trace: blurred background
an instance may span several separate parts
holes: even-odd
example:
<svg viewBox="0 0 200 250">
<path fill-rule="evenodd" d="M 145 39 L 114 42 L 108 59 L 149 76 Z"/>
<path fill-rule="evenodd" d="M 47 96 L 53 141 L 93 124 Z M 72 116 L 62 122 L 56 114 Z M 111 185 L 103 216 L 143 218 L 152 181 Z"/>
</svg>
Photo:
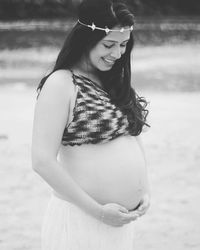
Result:
<svg viewBox="0 0 200 250">
<path fill-rule="evenodd" d="M 135 44 L 132 55 L 132 82 L 139 95 L 145 96 L 149 103 L 149 122 L 151 126 L 150 130 L 142 134 L 147 157 L 152 197 L 151 207 L 147 215 L 136 222 L 135 241 L 135 250 L 147 249 L 152 250 L 187 250 L 200 249 L 200 219 L 199 204 L 200 190 L 199 186 L 200 180 L 200 134 L 199 129 L 200 117 L 199 113 L 200 97 L 200 2 L 196 0 L 129 0 L 128 2 L 134 11 L 136 23 L 134 28 Z M 34 107 L 36 100 L 36 88 L 40 80 L 53 66 L 59 51 L 68 33 L 68 29 L 77 21 L 76 12 L 80 0 L 0 0 L 0 173 L 1 177 L 0 186 L 0 250 L 33 250 L 40 249 L 40 227 L 50 193 L 50 189 L 39 176 L 34 173 L 31 168 L 31 137 Z"/>
</svg>

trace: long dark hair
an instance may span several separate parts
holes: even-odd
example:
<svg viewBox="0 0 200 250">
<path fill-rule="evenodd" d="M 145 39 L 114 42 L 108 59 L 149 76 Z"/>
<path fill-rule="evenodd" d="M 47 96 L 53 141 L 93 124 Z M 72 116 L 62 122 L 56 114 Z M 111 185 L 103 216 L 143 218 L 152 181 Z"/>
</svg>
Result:
<svg viewBox="0 0 200 250">
<path fill-rule="evenodd" d="M 131 32 L 129 40 L 127 44 L 125 53 L 115 63 L 111 70 L 107 71 L 98 71 L 98 76 L 102 83 L 104 88 L 109 94 L 112 102 L 116 104 L 127 116 L 129 121 L 129 130 L 131 135 L 139 135 L 141 132 L 144 125 L 150 126 L 146 122 L 146 117 L 148 113 L 146 109 L 147 103 L 145 99 L 138 96 L 135 91 L 131 86 L 131 54 L 134 44 L 133 32 Z M 122 27 L 134 25 L 134 17 L 124 0 L 83 0 L 78 9 L 78 18 L 83 23 L 91 25 L 93 23 L 97 26 L 102 28 L 107 27 L 111 29 L 115 26 L 122 26 Z M 106 35 L 105 31 L 93 30 L 77 22 L 68 35 L 58 56 L 53 70 L 46 76 L 42 79 L 37 89 L 39 93 L 47 78 L 54 72 L 60 69 L 70 69 L 79 61 L 82 56 L 87 55 L 90 50 Z"/>
</svg>

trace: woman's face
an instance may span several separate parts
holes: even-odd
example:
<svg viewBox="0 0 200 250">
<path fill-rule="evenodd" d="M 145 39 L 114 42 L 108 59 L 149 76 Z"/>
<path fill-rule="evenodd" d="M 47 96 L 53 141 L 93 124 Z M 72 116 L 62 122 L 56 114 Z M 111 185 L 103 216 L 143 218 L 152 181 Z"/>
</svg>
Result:
<svg viewBox="0 0 200 250">
<path fill-rule="evenodd" d="M 110 31 L 108 35 L 98 42 L 96 46 L 89 52 L 89 61 L 91 68 L 100 70 L 101 71 L 106 71 L 110 70 L 116 61 L 117 60 L 124 54 L 126 50 L 126 46 L 130 38 L 130 31 L 128 30 L 129 31 L 120 32 Z M 117 26 L 112 29 L 121 29 L 119 28 L 121 27 Z M 126 28 L 130 28 L 128 27 L 123 27 Z"/>
</svg>

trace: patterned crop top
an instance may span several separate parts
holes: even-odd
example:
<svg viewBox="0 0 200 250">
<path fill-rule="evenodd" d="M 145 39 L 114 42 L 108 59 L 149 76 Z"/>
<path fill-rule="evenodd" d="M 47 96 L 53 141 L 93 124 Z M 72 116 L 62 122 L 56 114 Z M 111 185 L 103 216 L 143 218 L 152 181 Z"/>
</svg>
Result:
<svg viewBox="0 0 200 250">
<path fill-rule="evenodd" d="M 129 125 L 128 121 L 127 116 L 123 114 L 121 110 L 112 103 L 110 99 L 108 94 L 96 83 L 86 77 L 81 75 L 77 75 L 72 72 L 73 82 L 77 87 L 77 94 L 74 108 L 73 109 L 73 116 L 72 120 L 65 128 L 63 134 L 62 141 L 62 145 L 66 146 L 69 145 L 71 146 L 92 143 L 90 144 L 104 143 L 116 138 L 121 135 L 125 135 L 129 133 L 128 129 Z"/>
</svg>

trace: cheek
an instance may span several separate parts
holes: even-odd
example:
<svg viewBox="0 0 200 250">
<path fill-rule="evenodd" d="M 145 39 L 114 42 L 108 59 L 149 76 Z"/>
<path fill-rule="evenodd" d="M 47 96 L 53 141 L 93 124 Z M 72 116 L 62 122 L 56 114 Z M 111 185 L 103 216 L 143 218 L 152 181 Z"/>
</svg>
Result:
<svg viewBox="0 0 200 250">
<path fill-rule="evenodd" d="M 90 60 L 93 65 L 96 65 L 100 59 L 99 55 L 95 53 L 96 54 L 92 54 L 90 57 Z"/>
<path fill-rule="evenodd" d="M 90 58 L 91 62 L 96 63 L 97 63 L 102 60 L 102 57 L 106 56 L 108 53 L 107 54 L 104 50 L 100 49 L 98 50 L 97 50 L 90 54 Z"/>
</svg>

